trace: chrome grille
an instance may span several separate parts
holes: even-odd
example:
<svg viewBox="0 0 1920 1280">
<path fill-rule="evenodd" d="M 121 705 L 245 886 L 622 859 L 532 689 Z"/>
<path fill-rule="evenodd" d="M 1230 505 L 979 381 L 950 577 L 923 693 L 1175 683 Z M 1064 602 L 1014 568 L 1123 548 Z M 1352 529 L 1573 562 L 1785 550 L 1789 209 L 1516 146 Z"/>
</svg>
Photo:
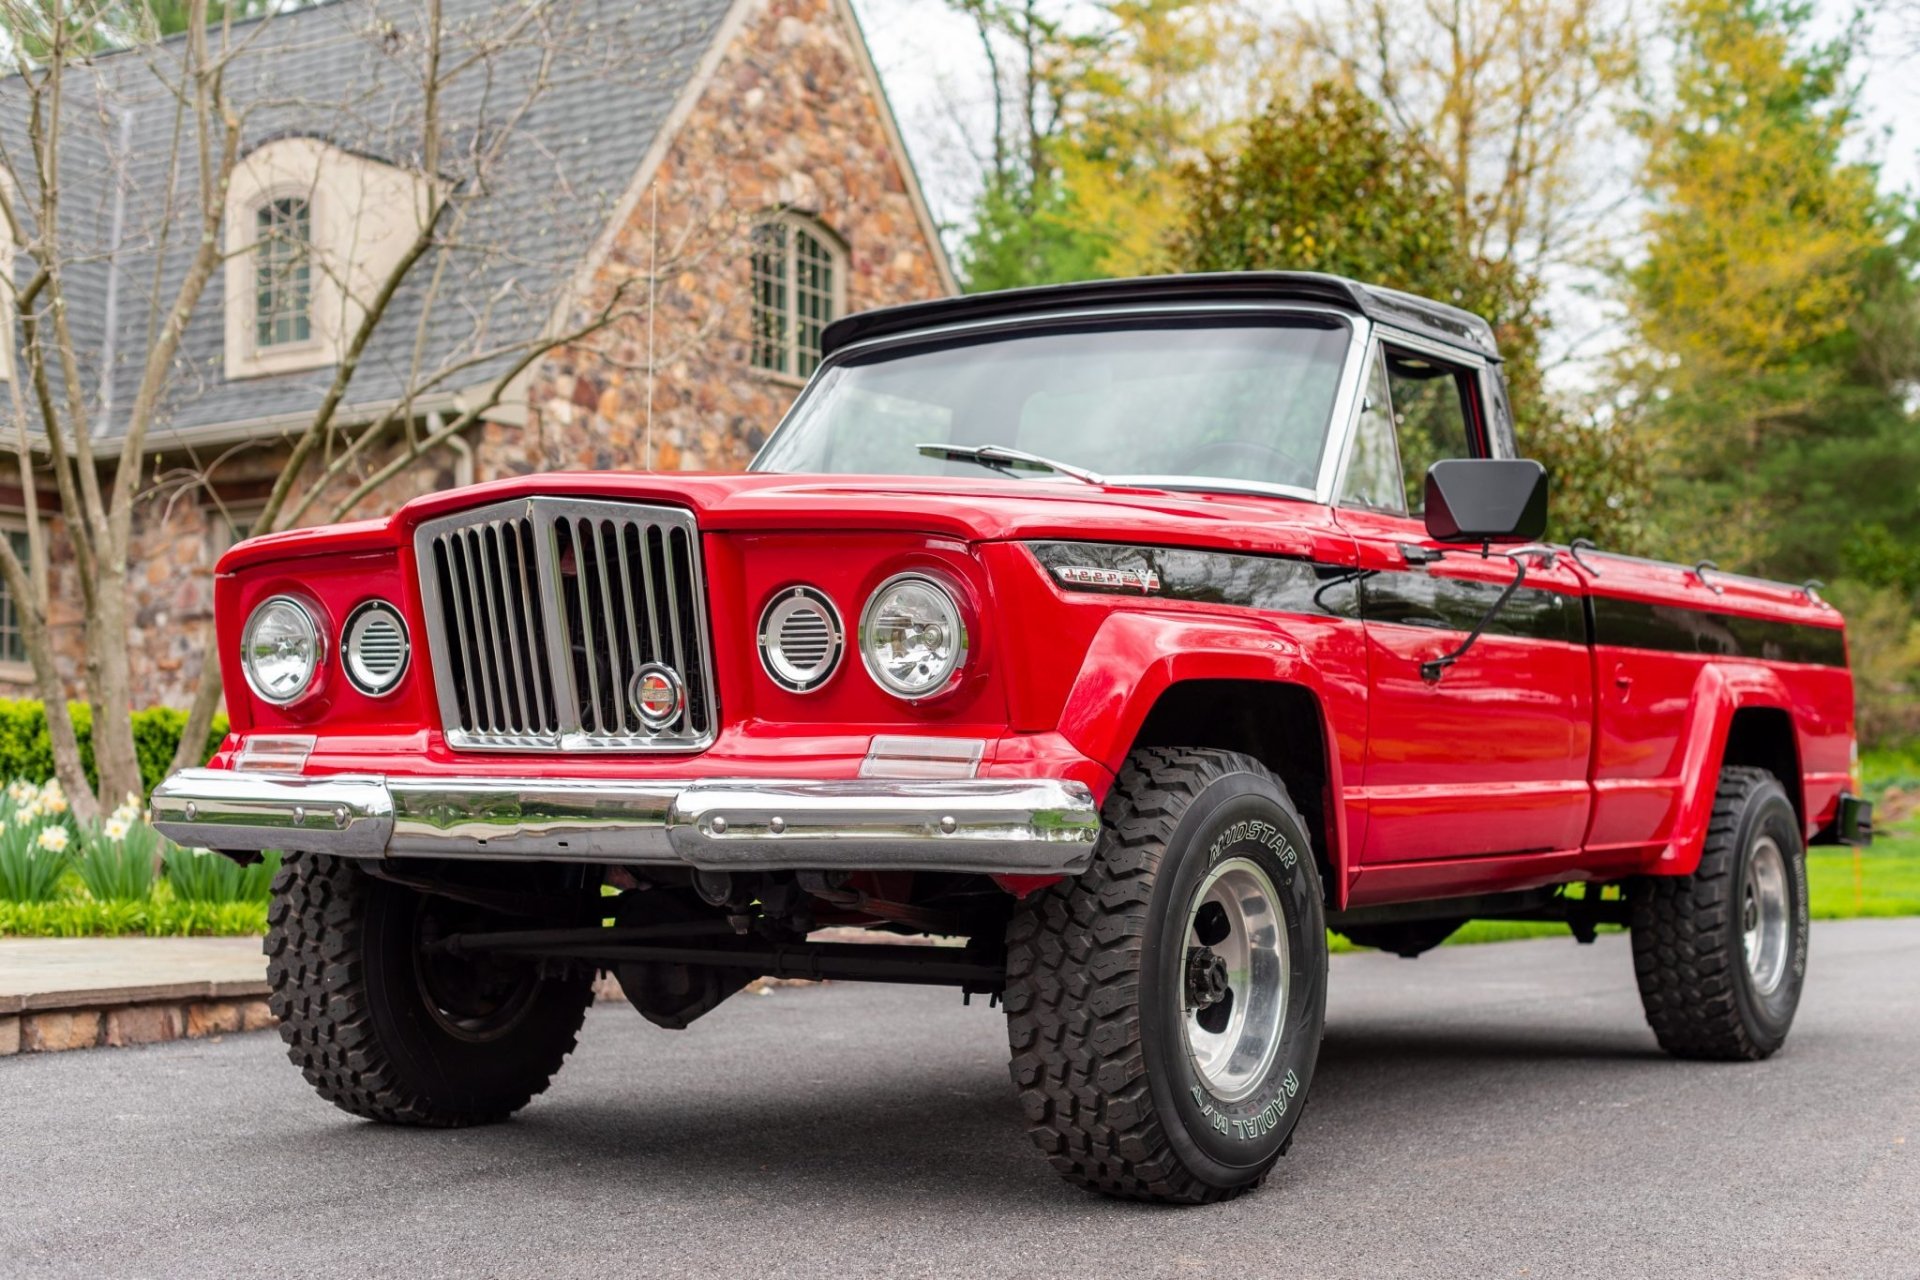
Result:
<svg viewBox="0 0 1920 1280">
<path fill-rule="evenodd" d="M 511 501 L 424 523 L 414 535 L 438 699 L 449 746 L 461 748 L 578 750 L 690 750 L 707 746 L 714 736 L 714 700 L 697 529 L 691 514 L 675 508 L 570 498 L 536 498 Z M 640 668 L 651 662 L 671 667 L 687 689 L 686 709 L 679 722 L 656 732 L 643 725 L 628 688 Z"/>
</svg>

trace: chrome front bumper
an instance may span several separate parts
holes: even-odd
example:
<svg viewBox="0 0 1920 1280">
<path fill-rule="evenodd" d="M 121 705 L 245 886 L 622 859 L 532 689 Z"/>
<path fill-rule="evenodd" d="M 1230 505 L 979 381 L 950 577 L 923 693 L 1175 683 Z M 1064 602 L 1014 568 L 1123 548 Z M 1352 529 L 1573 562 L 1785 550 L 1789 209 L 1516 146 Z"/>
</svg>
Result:
<svg viewBox="0 0 1920 1280">
<path fill-rule="evenodd" d="M 1051 779 L 834 780 L 769 781 L 746 779 L 635 780 L 436 778 L 188 769 L 165 780 L 151 796 L 155 828 L 178 843 L 237 853 L 271 849 L 324 853 L 356 858 L 419 857 L 686 865 L 713 870 L 832 869 L 913 869 L 1010 874 L 1075 874 L 1089 866 L 1100 823 L 1091 790 L 1081 783 Z"/>
</svg>

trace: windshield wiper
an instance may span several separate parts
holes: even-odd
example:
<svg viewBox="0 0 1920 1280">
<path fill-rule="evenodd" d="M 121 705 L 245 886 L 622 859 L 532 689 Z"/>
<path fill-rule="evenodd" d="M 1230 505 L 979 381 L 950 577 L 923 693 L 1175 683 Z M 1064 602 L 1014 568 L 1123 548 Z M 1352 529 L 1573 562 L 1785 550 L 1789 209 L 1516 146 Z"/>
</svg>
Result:
<svg viewBox="0 0 1920 1280">
<path fill-rule="evenodd" d="M 952 461 L 965 461 L 1009 474 L 1019 471 L 1047 472 L 1066 476 L 1091 485 L 1104 487 L 1107 483 L 1104 477 L 1095 472 L 1014 449 L 996 445 L 961 446 L 935 443 L 923 443 L 916 446 L 920 455 Z"/>
</svg>

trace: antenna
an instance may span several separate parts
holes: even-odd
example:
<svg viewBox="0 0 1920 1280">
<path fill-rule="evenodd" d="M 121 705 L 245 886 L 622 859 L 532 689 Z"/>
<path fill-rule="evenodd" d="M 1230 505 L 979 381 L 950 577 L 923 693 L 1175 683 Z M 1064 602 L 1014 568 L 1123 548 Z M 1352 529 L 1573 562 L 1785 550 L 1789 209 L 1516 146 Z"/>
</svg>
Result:
<svg viewBox="0 0 1920 1280">
<path fill-rule="evenodd" d="M 651 471 L 653 467 L 654 336 L 657 283 L 658 180 L 651 184 L 651 211 L 649 241 L 649 266 L 647 320 L 647 347 L 644 470 Z"/>
</svg>

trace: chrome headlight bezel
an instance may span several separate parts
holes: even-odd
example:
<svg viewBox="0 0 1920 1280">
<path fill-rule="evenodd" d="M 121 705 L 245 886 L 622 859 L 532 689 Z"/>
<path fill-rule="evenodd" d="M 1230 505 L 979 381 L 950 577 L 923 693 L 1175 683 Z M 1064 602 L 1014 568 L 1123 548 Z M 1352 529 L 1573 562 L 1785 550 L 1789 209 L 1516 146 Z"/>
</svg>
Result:
<svg viewBox="0 0 1920 1280">
<path fill-rule="evenodd" d="M 397 690 L 411 665 L 411 634 L 404 616 L 399 609 L 386 600 L 376 598 L 363 601 L 349 613 L 340 631 L 340 666 L 349 683 L 362 694 L 376 698 L 389 696 Z M 357 629 L 362 630 L 376 617 L 384 617 L 392 622 L 399 635 L 400 647 L 400 663 L 384 684 L 372 678 L 365 672 L 356 668 L 357 654 L 355 643 Z"/>
<path fill-rule="evenodd" d="M 964 600 L 952 585 L 932 573 L 913 570 L 892 575 L 877 586 L 869 596 L 862 611 L 858 633 L 858 646 L 868 674 L 882 690 L 908 703 L 921 703 L 948 693 L 960 683 L 966 670 L 970 644 L 970 630 Z M 924 588 L 939 603 L 940 621 L 948 630 L 951 651 L 938 675 L 921 686 L 896 680 L 879 654 L 876 628 L 882 606 L 892 593 L 908 585 Z"/>
<path fill-rule="evenodd" d="M 255 607 L 243 628 L 240 655 L 242 672 L 250 690 L 263 701 L 273 706 L 284 707 L 298 702 L 314 690 L 326 660 L 326 635 L 314 606 L 296 596 L 282 593 L 271 596 Z M 296 689 L 280 693 L 270 692 L 263 684 L 256 671 L 254 644 L 260 629 L 272 609 L 290 609 L 299 621 L 311 648 L 311 658 L 304 677 Z"/>
</svg>

